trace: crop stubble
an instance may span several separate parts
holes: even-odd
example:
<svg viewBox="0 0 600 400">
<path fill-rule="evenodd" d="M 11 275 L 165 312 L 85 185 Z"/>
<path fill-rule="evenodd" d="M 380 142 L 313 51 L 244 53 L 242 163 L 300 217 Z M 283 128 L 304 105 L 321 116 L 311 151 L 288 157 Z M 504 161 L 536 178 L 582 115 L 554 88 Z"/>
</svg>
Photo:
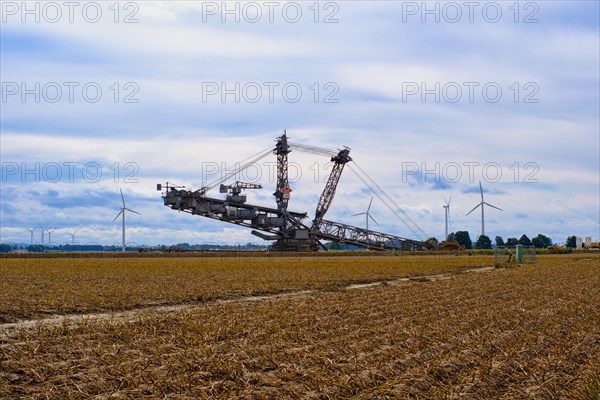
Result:
<svg viewBox="0 0 600 400">
<path fill-rule="evenodd" d="M 258 295 L 282 293 L 306 289 L 329 290 L 342 287 L 348 284 L 390 279 L 399 277 L 457 271 L 493 263 L 493 257 L 410 257 L 355 257 L 253 258 L 112 258 L 48 258 L 0 259 L 0 323 L 10 322 L 55 314 L 83 313 L 124 310 L 153 305 L 165 305 Z"/>
<path fill-rule="evenodd" d="M 2 344 L 0 394 L 4 397 L 32 396 L 36 398 L 132 397 L 207 398 L 464 398 L 468 399 L 563 398 L 593 399 L 598 392 L 600 364 L 600 269 L 597 258 L 557 257 L 543 257 L 538 264 L 493 271 L 489 273 L 456 275 L 449 280 L 318 293 L 308 298 L 206 305 L 168 315 L 143 314 L 133 322 L 85 321 L 77 325 L 44 326 L 22 331 Z"/>
</svg>

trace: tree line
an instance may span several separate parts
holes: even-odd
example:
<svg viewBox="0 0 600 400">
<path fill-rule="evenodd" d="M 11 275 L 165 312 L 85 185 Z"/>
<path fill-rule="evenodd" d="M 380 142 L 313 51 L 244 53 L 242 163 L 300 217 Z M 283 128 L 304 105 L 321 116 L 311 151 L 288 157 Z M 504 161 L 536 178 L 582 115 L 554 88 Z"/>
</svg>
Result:
<svg viewBox="0 0 600 400">
<path fill-rule="evenodd" d="M 531 239 L 524 233 L 519 239 L 512 237 L 507 238 L 506 243 L 501 236 L 496 236 L 494 240 L 496 247 L 516 247 L 516 245 L 531 246 L 538 248 L 546 248 L 552 245 L 552 239 L 545 235 L 539 234 Z M 449 234 L 446 240 L 449 241 L 456 241 L 467 249 L 492 249 L 492 241 L 488 236 L 484 235 L 479 236 L 475 243 L 473 243 L 468 232 L 469 231 L 458 231 Z"/>
</svg>

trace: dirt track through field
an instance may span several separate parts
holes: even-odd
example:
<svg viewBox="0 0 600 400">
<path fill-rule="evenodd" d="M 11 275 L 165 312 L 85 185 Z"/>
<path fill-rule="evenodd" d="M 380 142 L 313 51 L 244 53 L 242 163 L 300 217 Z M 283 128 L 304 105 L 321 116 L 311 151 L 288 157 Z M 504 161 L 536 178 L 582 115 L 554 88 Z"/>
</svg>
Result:
<svg viewBox="0 0 600 400">
<path fill-rule="evenodd" d="M 5 339 L 22 329 L 32 329 L 42 325 L 48 327 L 65 325 L 75 325 L 79 323 L 104 321 L 123 322 L 133 321 L 146 314 L 164 314 L 192 309 L 209 305 L 231 304 L 249 302 L 296 298 L 303 298 L 326 292 L 325 290 L 303 290 L 259 296 L 248 296 L 232 299 L 220 299 L 207 302 L 170 305 L 153 305 L 124 311 L 97 313 L 52 315 L 48 317 L 21 321 L 13 323 L 0 324 L 0 339 Z M 494 271 L 494 267 L 480 267 L 454 273 L 445 273 L 422 276 L 413 276 L 383 281 L 347 285 L 343 290 L 366 289 L 386 285 L 412 284 L 430 282 L 447 279 L 451 279 L 453 275 L 469 273 L 477 273 Z"/>
</svg>

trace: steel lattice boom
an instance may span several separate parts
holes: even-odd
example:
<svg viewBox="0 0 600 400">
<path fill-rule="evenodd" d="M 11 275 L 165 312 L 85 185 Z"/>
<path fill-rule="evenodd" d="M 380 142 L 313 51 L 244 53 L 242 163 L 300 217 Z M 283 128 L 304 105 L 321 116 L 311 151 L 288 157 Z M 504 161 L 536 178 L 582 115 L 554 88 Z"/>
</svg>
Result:
<svg viewBox="0 0 600 400">
<path fill-rule="evenodd" d="M 313 231 L 318 231 L 320 223 L 326 213 L 331 205 L 342 173 L 344 168 L 345 164 L 352 160 L 349 155 L 350 149 L 347 148 L 340 151 L 336 156 L 331 158 L 331 160 L 334 164 L 325 187 L 321 195 L 316 209 L 315 216 L 312 227 Z"/>
</svg>

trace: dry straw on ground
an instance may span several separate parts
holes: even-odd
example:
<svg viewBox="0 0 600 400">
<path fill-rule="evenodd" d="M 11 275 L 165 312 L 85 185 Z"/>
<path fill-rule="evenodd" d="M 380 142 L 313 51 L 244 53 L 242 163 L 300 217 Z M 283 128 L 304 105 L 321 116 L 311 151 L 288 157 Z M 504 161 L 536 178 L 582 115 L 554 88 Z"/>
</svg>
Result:
<svg viewBox="0 0 600 400">
<path fill-rule="evenodd" d="M 352 262 L 341 268 L 324 288 L 308 297 L 255 302 L 209 303 L 168 315 L 142 312 L 135 321 L 83 321 L 75 325 L 43 326 L 23 330 L 3 340 L 0 373 L 0 396 L 4 398 L 168 398 L 179 399 L 206 398 L 315 398 L 512 399 L 597 398 L 600 382 L 600 268 L 597 257 L 553 256 L 540 257 L 537 264 L 470 274 L 454 274 L 451 279 L 375 286 L 356 290 L 330 290 L 332 283 L 353 279 L 369 281 L 369 274 L 354 277 Z M 280 271 L 294 286 L 303 281 L 297 279 L 296 267 Z M 217 273 L 214 282 L 229 281 L 225 270 Z M 179 290 L 165 283 L 164 292 Z M 433 260 L 420 259 L 424 269 Z M 434 263 L 445 264 L 441 258 Z"/>
<path fill-rule="evenodd" d="M 470 257 L 465 255 L 458 257 L 355 257 L 251 258 L 238 257 L 224 258 L 30 258 L 0 259 L 0 323 L 12 322 L 25 318 L 42 317 L 49 314 L 83 313 L 111 310 L 123 310 L 158 304 L 162 305 L 254 295 L 270 294 L 309 289 L 334 289 L 348 284 L 390 279 L 406 276 L 458 271 L 483 265 L 490 265 L 494 262 L 492 257 Z"/>
</svg>

